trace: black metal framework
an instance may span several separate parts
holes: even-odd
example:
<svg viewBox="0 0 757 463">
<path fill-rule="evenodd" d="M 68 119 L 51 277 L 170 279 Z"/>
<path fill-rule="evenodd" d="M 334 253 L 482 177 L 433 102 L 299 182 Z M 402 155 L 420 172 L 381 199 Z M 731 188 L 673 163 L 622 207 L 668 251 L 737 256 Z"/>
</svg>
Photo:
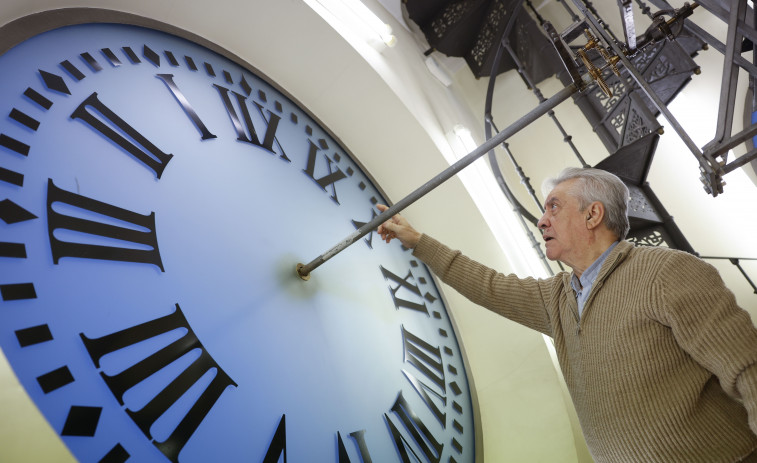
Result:
<svg viewBox="0 0 757 463">
<path fill-rule="evenodd" d="M 606 89 L 597 84 L 575 95 L 574 99 L 611 155 L 595 166 L 614 173 L 624 180 L 631 193 L 629 213 L 632 228 L 627 239 L 638 245 L 668 246 L 697 254 L 645 180 L 662 130 L 655 117 L 663 112 L 687 145 L 694 145 L 666 107 L 699 69 L 692 57 L 707 44 L 707 38 L 680 20 L 674 10 L 665 10 L 673 19 L 662 21 L 663 14 L 650 15 L 657 29 L 629 42 L 628 35 L 634 28 L 628 23 L 623 32 L 627 42 L 622 45 L 596 14 L 588 2 L 581 4 L 574 0 L 584 19 L 572 14 L 575 23 L 557 39 L 553 38 L 558 57 L 565 65 L 558 75 L 564 84 L 570 84 L 579 73 L 573 66 L 581 61 L 566 56 L 565 45 L 577 39 L 582 29 L 589 28 L 594 34 L 601 35 L 619 57 L 623 65 L 619 76 L 612 74 L 606 54 L 594 53 L 588 66 L 605 67 L 600 74 L 606 83 Z M 724 162 L 709 163 L 707 155 L 742 142 L 749 129 L 702 152 L 697 149 L 693 151 L 702 165 L 703 179 L 707 191 L 714 195 L 722 191 L 722 175 L 734 169 Z M 493 150 L 489 153 L 490 163 L 502 191 L 522 218 L 535 224 L 536 220 L 517 200 L 508 186 Z M 493 66 L 497 66 L 501 54 L 508 53 L 524 81 L 541 101 L 543 96 L 510 45 L 507 34 L 503 34 Z M 526 189 L 541 211 L 541 205 L 526 175 L 505 141 L 502 146 Z M 487 139 L 497 130 L 491 113 L 495 74 L 490 79 L 485 108 L 485 127 Z M 588 166 L 554 114 L 550 112 L 550 116 L 582 165 Z M 721 92 L 721 114 L 728 111 L 735 94 L 735 89 Z M 737 267 L 757 294 L 757 288 L 740 264 L 744 258 L 713 258 L 727 259 Z M 628 1 L 617 0 L 625 22 L 633 20 L 628 14 Z M 719 115 L 718 132 L 730 135 L 725 126 L 733 121 Z M 554 36 L 554 28 L 539 15 L 535 14 L 548 36 Z M 535 244 L 541 259 L 547 261 L 539 245 Z M 717 182 L 715 191 L 708 189 L 708 182 Z M 524 227 L 533 242 L 535 238 L 523 221 Z M 515 24 L 517 14 L 512 14 L 509 24 Z M 739 55 L 733 62 L 744 60 Z M 742 156 L 739 166 L 746 162 Z"/>
<path fill-rule="evenodd" d="M 721 84 L 716 136 L 700 150 L 668 109 L 665 102 L 644 80 L 631 61 L 623 52 L 628 50 L 627 44 L 621 45 L 603 32 L 599 22 L 579 0 L 573 0 L 576 6 L 592 24 L 593 28 L 616 53 L 625 67 L 681 138 L 700 164 L 701 177 L 705 190 L 714 197 L 722 193 L 725 183 L 722 179 L 725 175 L 757 158 L 757 148 L 730 162 L 727 161 L 728 151 L 736 146 L 757 135 L 757 124 L 753 124 L 734 135 L 732 131 L 738 74 L 739 67 L 748 72 L 752 78 L 757 78 L 757 68 L 740 56 L 747 39 L 752 47 L 757 43 L 757 32 L 752 25 L 748 24 L 754 13 L 745 0 L 700 0 L 695 6 L 700 5 L 717 17 L 727 23 L 727 40 L 725 45 L 698 27 L 692 27 L 690 20 L 684 22 L 684 18 L 692 14 L 693 7 L 687 4 L 682 8 L 676 10 L 663 0 L 650 0 L 651 3 L 672 13 L 668 21 L 652 24 L 660 30 L 647 32 L 646 36 L 650 37 L 653 44 L 658 36 L 675 40 L 675 29 L 686 30 L 704 42 L 709 43 L 724 54 L 724 63 Z"/>
</svg>

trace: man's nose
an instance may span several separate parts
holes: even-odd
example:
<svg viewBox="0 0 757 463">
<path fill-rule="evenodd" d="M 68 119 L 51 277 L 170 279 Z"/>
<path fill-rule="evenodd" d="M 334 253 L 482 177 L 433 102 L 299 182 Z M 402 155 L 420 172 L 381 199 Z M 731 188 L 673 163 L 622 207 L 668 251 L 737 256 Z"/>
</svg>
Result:
<svg viewBox="0 0 757 463">
<path fill-rule="evenodd" d="M 538 229 L 543 231 L 544 229 L 548 228 L 546 217 L 546 212 L 539 220 L 537 223 L 537 227 Z"/>
</svg>

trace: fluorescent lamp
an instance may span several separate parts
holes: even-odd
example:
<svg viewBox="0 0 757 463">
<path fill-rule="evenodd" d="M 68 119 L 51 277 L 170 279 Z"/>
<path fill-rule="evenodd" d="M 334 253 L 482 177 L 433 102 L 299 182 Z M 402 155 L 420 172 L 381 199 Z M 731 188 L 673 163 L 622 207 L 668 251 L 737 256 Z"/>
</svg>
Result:
<svg viewBox="0 0 757 463">
<path fill-rule="evenodd" d="M 502 193 L 486 161 L 479 159 L 469 165 L 457 174 L 490 228 L 514 271 L 522 276 L 531 276 L 542 277 L 547 276 L 540 259 L 532 250 L 532 245 L 523 229 L 519 219 L 511 206 Z M 445 154 L 446 161 L 451 165 L 475 150 L 478 146 L 469 129 L 461 124 L 457 124 L 446 135 L 451 148 L 451 154 Z"/>
<path fill-rule="evenodd" d="M 379 18 L 359 0 L 336 0 L 336 1 L 345 5 L 362 21 L 372 30 L 374 34 L 378 35 L 383 43 L 392 48 L 396 43 L 396 38 L 392 33 L 392 29 L 390 25 L 385 23 Z"/>
<path fill-rule="evenodd" d="M 477 148 L 478 145 L 475 142 L 469 129 L 461 124 L 458 124 L 453 127 L 453 133 L 456 138 L 465 152 L 461 152 L 460 150 L 455 150 L 460 159 Z"/>
<path fill-rule="evenodd" d="M 309 6 L 326 20 L 342 35 L 347 38 L 346 30 L 349 35 L 356 36 L 373 47 L 382 46 L 393 47 L 396 43 L 396 38 L 392 33 L 392 27 L 385 23 L 359 0 L 304 0 Z"/>
<path fill-rule="evenodd" d="M 424 61 L 426 66 L 430 73 L 446 87 L 449 87 L 452 83 L 452 79 L 448 73 L 441 66 L 435 58 L 431 54 L 424 59 Z"/>
</svg>

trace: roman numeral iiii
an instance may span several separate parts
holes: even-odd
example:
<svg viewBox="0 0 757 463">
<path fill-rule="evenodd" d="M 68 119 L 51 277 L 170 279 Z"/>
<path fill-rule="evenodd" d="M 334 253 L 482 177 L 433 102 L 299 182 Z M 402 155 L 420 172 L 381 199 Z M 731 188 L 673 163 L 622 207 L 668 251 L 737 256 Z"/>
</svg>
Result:
<svg viewBox="0 0 757 463">
<path fill-rule="evenodd" d="M 200 356 L 145 405 L 138 410 L 126 409 L 127 413 L 149 439 L 153 439 L 150 428 L 169 408 L 210 370 L 214 369 L 216 373 L 209 385 L 194 399 L 194 403 L 167 439 L 161 442 L 152 441 L 155 446 L 172 461 L 177 463 L 180 452 L 228 386 L 238 386 L 212 358 L 199 341 L 177 303 L 175 311 L 171 314 L 97 338 L 89 338 L 80 332 L 80 336 L 95 366 L 99 369 L 101 360 L 104 356 L 130 347 L 159 335 L 181 328 L 186 329 L 184 336 L 115 375 L 109 375 L 102 371 L 100 373 L 106 384 L 120 404 L 124 406 L 124 394 L 134 387 L 149 380 L 151 376 L 194 349 L 200 349 Z"/>
</svg>

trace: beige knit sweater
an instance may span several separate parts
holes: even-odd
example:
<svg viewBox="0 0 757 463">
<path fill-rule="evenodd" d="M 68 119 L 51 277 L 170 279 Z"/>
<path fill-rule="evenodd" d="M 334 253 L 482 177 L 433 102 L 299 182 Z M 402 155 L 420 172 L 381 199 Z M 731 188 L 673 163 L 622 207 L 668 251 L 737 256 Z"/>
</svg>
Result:
<svg viewBox="0 0 757 463">
<path fill-rule="evenodd" d="M 571 274 L 564 272 L 545 280 L 502 275 L 423 235 L 413 252 L 444 281 L 472 301 L 514 321 L 551 336 L 590 451 L 597 462 L 644 462 L 701 463 L 736 462 L 757 448 L 757 379 L 757 333 L 748 314 L 737 306 L 735 299 L 712 266 L 689 254 L 664 248 L 636 247 L 622 240 L 604 262 L 579 321 L 575 296 L 570 285 Z"/>
</svg>

